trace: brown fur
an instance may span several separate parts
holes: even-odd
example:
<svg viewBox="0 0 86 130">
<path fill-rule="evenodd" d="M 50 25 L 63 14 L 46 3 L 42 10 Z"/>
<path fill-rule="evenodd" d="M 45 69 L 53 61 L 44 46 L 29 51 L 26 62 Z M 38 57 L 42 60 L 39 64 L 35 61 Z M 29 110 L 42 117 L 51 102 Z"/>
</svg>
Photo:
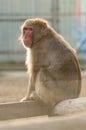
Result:
<svg viewBox="0 0 86 130">
<path fill-rule="evenodd" d="M 29 78 L 29 83 L 28 90 L 26 96 L 21 100 L 23 101 L 31 99 L 38 100 L 40 100 L 48 104 L 54 105 L 59 102 L 65 99 L 74 98 L 78 97 L 81 89 L 81 74 L 79 65 L 74 49 L 65 41 L 63 37 L 56 32 L 48 23 L 46 20 L 37 18 L 35 19 L 29 19 L 25 21 L 21 28 L 21 34 L 20 38 L 23 43 L 22 36 L 23 38 L 23 28 L 26 26 L 32 26 L 34 31 L 33 33 L 31 46 L 26 47 L 27 51 L 27 55 L 26 62 L 28 68 Z"/>
</svg>

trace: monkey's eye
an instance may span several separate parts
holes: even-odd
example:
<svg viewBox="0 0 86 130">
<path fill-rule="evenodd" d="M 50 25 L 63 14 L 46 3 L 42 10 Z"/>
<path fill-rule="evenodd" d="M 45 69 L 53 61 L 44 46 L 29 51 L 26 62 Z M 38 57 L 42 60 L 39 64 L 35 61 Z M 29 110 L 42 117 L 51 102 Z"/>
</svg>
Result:
<svg viewBox="0 0 86 130">
<path fill-rule="evenodd" d="M 24 26 L 24 30 L 27 30 L 29 28 L 25 27 Z"/>
<path fill-rule="evenodd" d="M 32 27 L 28 27 L 29 30 L 32 31 L 33 31 L 33 28 Z"/>
<path fill-rule="evenodd" d="M 24 31 L 33 31 L 33 28 L 31 27 L 24 27 Z"/>
</svg>

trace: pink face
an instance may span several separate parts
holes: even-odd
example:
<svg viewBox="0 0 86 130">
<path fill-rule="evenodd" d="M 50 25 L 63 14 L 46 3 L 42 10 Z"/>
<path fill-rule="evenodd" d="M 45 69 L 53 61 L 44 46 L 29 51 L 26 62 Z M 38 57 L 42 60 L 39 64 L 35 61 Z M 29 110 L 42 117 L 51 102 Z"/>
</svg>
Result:
<svg viewBox="0 0 86 130">
<path fill-rule="evenodd" d="M 23 42 L 26 47 L 31 47 L 32 43 L 32 38 L 33 30 L 32 26 L 25 26 L 23 29 Z"/>
</svg>

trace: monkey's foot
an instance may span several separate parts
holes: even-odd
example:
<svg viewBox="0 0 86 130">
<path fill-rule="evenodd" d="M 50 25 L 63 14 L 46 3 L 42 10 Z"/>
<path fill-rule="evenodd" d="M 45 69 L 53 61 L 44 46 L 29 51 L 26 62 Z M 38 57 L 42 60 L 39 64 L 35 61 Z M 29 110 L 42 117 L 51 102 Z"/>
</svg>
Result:
<svg viewBox="0 0 86 130">
<path fill-rule="evenodd" d="M 40 99 L 37 95 L 35 91 L 33 91 L 30 95 L 30 99 L 32 100 L 39 101 Z"/>
</svg>

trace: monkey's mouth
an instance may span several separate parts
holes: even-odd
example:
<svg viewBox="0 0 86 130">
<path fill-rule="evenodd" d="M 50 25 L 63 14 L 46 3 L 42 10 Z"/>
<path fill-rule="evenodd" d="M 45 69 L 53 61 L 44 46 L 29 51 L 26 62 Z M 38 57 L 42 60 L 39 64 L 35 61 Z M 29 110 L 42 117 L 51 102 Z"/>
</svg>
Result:
<svg viewBox="0 0 86 130">
<path fill-rule="evenodd" d="M 23 39 L 24 44 L 26 45 L 30 44 L 29 43 L 28 39 Z"/>
<path fill-rule="evenodd" d="M 24 44 L 27 45 L 29 44 L 30 40 L 31 39 L 27 36 L 29 35 L 24 35 L 23 40 Z"/>
<path fill-rule="evenodd" d="M 30 38 L 26 37 L 23 37 L 23 42 L 26 47 L 31 47 L 32 46 L 32 42 Z"/>
</svg>

